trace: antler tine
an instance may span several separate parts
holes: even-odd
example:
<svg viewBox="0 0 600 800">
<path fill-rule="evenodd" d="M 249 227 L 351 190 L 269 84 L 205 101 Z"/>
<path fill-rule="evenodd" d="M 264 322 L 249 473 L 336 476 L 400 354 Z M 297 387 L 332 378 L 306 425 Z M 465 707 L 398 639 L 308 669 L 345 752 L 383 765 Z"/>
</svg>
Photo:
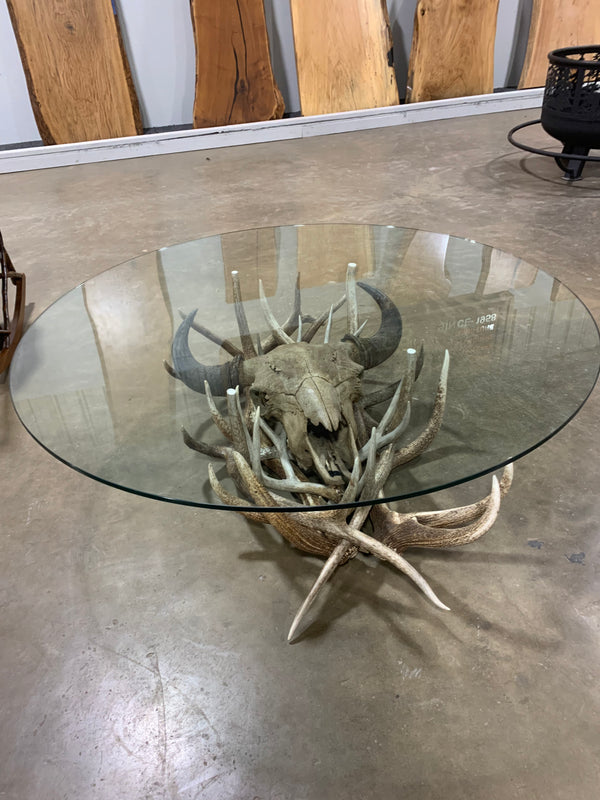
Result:
<svg viewBox="0 0 600 800">
<path fill-rule="evenodd" d="M 320 329 L 327 321 L 331 312 L 327 311 L 322 313 L 318 318 L 313 321 L 310 327 L 303 335 L 302 340 L 307 343 L 309 343 Z M 335 313 L 347 300 L 345 293 L 337 302 L 333 304 L 333 313 Z"/>
<path fill-rule="evenodd" d="M 346 277 L 346 294 L 348 299 L 347 316 L 347 332 L 351 334 L 358 335 L 359 322 L 358 311 L 358 306 L 356 294 L 356 278 L 357 264 L 354 262 L 349 262 L 347 266 Z"/>
<path fill-rule="evenodd" d="M 394 458 L 394 468 L 415 458 L 427 449 L 437 434 L 442 424 L 445 407 L 447 392 L 447 385 L 449 365 L 449 353 L 446 349 L 443 363 L 433 408 L 430 418 L 425 429 L 413 442 L 397 451 Z"/>
<path fill-rule="evenodd" d="M 301 310 L 300 276 L 297 274 L 294 292 L 294 302 L 293 307 L 287 319 L 281 327 L 286 335 L 291 335 L 301 325 L 303 321 L 310 321 L 310 318 L 303 318 Z M 282 343 L 275 335 L 271 334 L 266 340 L 263 349 L 266 354 Z"/>
<path fill-rule="evenodd" d="M 342 525 L 323 517 L 319 522 L 320 527 L 327 533 L 342 539 L 346 539 L 349 543 L 354 544 L 361 549 L 371 553 L 381 560 L 387 561 L 412 580 L 435 605 L 444 610 L 451 610 L 441 602 L 425 579 L 410 563 L 394 550 L 381 542 L 349 525 Z M 294 512 L 289 512 L 292 517 L 296 516 Z"/>
<path fill-rule="evenodd" d="M 232 442 L 238 451 L 243 454 L 245 458 L 249 458 L 250 450 L 250 438 L 245 424 L 243 410 L 242 412 L 239 395 L 239 385 L 234 388 L 229 388 L 226 395 L 228 413 L 228 417 L 233 436 Z"/>
<path fill-rule="evenodd" d="M 243 355 L 243 351 L 238 348 L 229 341 L 211 332 L 209 329 L 193 320 L 191 324 L 191 328 L 222 348 L 229 354 L 233 356 Z M 182 320 L 188 316 L 182 309 L 177 309 Z"/>
<path fill-rule="evenodd" d="M 274 337 L 278 340 L 279 344 L 291 344 L 295 341 L 284 331 L 282 326 L 278 323 L 269 306 L 264 290 L 263 284 L 261 279 L 259 279 L 259 287 L 260 301 L 264 316 L 267 323 L 271 328 Z"/>
<path fill-rule="evenodd" d="M 427 548 L 453 547 L 468 544 L 483 536 L 492 526 L 498 514 L 501 500 L 500 486 L 497 477 L 493 475 L 491 492 L 486 499 L 484 512 L 478 520 L 466 525 L 455 527 L 440 527 L 423 524 L 419 519 L 420 515 L 402 515 L 392 516 L 388 515 L 383 524 L 389 529 L 382 540 L 397 552 L 402 552 L 410 547 Z"/>
<path fill-rule="evenodd" d="M 359 452 L 359 457 L 364 461 L 366 457 L 366 463 L 364 471 L 359 481 L 359 490 L 361 494 L 366 483 L 371 481 L 372 477 L 374 474 L 376 462 L 377 442 L 376 428 L 374 426 L 371 430 L 371 434 L 368 442 Z M 361 455 L 364 449 L 365 453 L 365 457 Z"/>
<path fill-rule="evenodd" d="M 481 516 L 485 510 L 489 502 L 489 495 L 481 500 L 469 505 L 451 509 L 428 512 L 420 512 L 416 514 L 416 518 L 419 523 L 436 527 L 447 527 L 465 524 Z M 501 499 L 505 497 L 511 486 L 514 473 L 513 463 L 511 463 L 505 466 L 499 483 Z"/>
<path fill-rule="evenodd" d="M 227 447 L 219 445 L 211 445 L 194 439 L 184 427 L 181 428 L 184 443 L 187 447 L 210 457 L 224 459 L 226 456 Z"/>
<path fill-rule="evenodd" d="M 334 309 L 333 304 L 330 308 L 328 319 L 324 336 L 324 343 L 327 344 L 329 343 L 331 331 L 332 324 L 332 320 Z"/>
<path fill-rule="evenodd" d="M 227 491 L 221 484 L 216 475 L 213 465 L 209 463 L 208 468 L 208 475 L 210 484 L 214 492 L 225 505 L 234 507 L 245 505 L 245 502 L 235 495 Z M 246 517 L 251 519 L 256 522 L 267 523 L 268 520 L 265 514 L 257 511 L 258 512 L 242 512 Z"/>
<path fill-rule="evenodd" d="M 291 492 L 307 494 L 315 494 L 330 500 L 336 500 L 340 492 L 332 487 L 307 481 L 303 481 L 297 477 L 293 469 L 286 446 L 286 436 L 284 431 L 280 436 L 268 426 L 259 414 L 260 408 L 254 413 L 257 413 L 260 427 L 271 440 L 278 452 L 278 458 L 284 472 L 285 478 L 274 478 L 265 473 L 259 461 L 259 470 L 256 476 L 266 487 Z"/>
<path fill-rule="evenodd" d="M 388 408 L 379 422 L 376 427 L 377 447 L 379 448 L 385 444 L 396 440 L 404 431 L 409 424 L 410 414 L 409 407 L 400 423 L 391 431 L 385 434 L 390 422 L 394 417 L 400 397 L 402 385 L 402 380 L 397 386 L 391 402 Z M 369 445 L 367 443 L 361 450 L 359 454 L 362 459 L 366 458 Z"/>
<path fill-rule="evenodd" d="M 337 545 L 327 560 L 306 598 L 294 618 L 288 634 L 287 641 L 292 643 L 300 624 L 313 604 L 328 580 L 333 574 L 339 565 L 346 560 L 349 549 L 356 550 L 343 540 L 337 544 Z"/>
<path fill-rule="evenodd" d="M 243 354 L 245 358 L 251 358 L 257 355 L 251 334 L 243 305 L 241 291 L 239 272 L 235 270 L 231 272 L 235 314 L 240 334 Z"/>
<path fill-rule="evenodd" d="M 234 434 L 230 422 L 221 415 L 216 406 L 208 381 L 204 381 L 205 393 L 211 416 L 214 423 L 217 427 L 229 441 L 234 441 Z"/>
<path fill-rule="evenodd" d="M 390 424 L 398 423 L 403 417 L 410 403 L 417 374 L 417 369 L 419 357 L 415 348 L 411 347 L 406 349 L 407 362 L 406 373 L 402 380 L 402 389 L 395 415 Z"/>
<path fill-rule="evenodd" d="M 389 443 L 396 442 L 397 440 L 407 428 L 409 424 L 411 415 L 411 404 L 408 402 L 404 416 L 398 425 L 393 429 L 379 438 L 378 447 L 384 446 Z"/>
</svg>

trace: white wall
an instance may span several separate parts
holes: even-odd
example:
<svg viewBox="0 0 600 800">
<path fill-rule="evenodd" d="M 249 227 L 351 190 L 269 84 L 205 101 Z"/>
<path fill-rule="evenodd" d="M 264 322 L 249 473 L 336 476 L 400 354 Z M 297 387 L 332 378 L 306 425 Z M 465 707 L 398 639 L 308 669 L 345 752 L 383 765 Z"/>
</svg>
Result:
<svg viewBox="0 0 600 800">
<path fill-rule="evenodd" d="M 195 77 L 194 47 L 188 0 L 115 0 L 120 12 L 121 25 L 146 128 L 191 125 Z M 0 145 L 39 141 L 39 136 L 31 108 L 24 75 L 5 0 L 0 0 Z M 516 85 L 524 56 L 532 0 L 500 0 L 495 53 L 495 88 Z M 295 66 L 289 0 L 264 0 L 275 76 L 286 102 L 286 112 L 294 113 L 300 111 Z M 404 93 L 412 37 L 413 19 L 417 0 L 387 0 L 394 43 L 394 53 L 400 93 Z"/>
</svg>

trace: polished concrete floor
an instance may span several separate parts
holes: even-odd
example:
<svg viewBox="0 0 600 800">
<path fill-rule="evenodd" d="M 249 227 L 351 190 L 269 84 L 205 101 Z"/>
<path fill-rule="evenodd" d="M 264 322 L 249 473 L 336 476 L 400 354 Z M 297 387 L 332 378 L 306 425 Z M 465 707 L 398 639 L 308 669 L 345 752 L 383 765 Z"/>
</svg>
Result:
<svg viewBox="0 0 600 800">
<path fill-rule="evenodd" d="M 439 612 L 392 568 L 361 558 L 344 568 L 305 634 L 294 646 L 285 642 L 289 625 L 318 568 L 318 560 L 295 553 L 272 533 L 227 512 L 193 510 L 133 496 L 91 481 L 56 461 L 31 439 L 12 411 L 6 380 L 0 380 L 0 642 L 0 797 L 6 800 L 342 800 L 464 800 L 596 800 L 600 795 L 600 394 L 598 389 L 577 417 L 557 436 L 517 464 L 516 480 L 491 534 L 468 548 L 454 551 L 414 551 L 411 557 L 453 612 Z M 517 151 L 506 142 L 506 130 L 535 114 L 515 112 L 304 140 L 0 176 L 0 226 L 14 263 L 27 274 L 31 319 L 72 286 L 141 252 L 207 234 L 259 226 L 328 221 L 382 223 L 434 230 L 479 240 L 520 256 L 562 279 L 600 319 L 600 166 L 587 166 L 583 182 L 567 185 L 551 160 Z M 486 481 L 426 499 L 441 507 L 485 491 Z"/>
</svg>

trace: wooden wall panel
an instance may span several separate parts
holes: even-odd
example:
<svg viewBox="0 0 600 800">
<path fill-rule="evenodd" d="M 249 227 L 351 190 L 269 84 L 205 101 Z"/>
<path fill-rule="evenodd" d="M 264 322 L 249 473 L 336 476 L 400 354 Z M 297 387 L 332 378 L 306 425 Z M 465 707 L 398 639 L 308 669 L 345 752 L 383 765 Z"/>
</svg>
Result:
<svg viewBox="0 0 600 800">
<path fill-rule="evenodd" d="M 291 6 L 301 109 L 304 116 L 396 105 L 399 100 L 393 65 L 392 45 L 387 8 L 384 0 L 291 0 Z"/>
<path fill-rule="evenodd" d="M 127 59 L 122 43 L 117 20 L 109 0 L 7 0 L 8 7 L 23 63 L 34 114 L 44 144 L 55 144 L 135 135 L 142 132 L 140 113 Z"/>
<path fill-rule="evenodd" d="M 190 0 L 196 50 L 196 81 L 194 111 L 194 128 L 207 127 L 225 124 L 235 124 L 282 118 L 284 110 L 284 102 L 273 76 L 263 4 L 263 0 Z"/>
<path fill-rule="evenodd" d="M 427 101 L 493 92 L 494 53 L 498 0 L 419 0 L 416 10 L 408 75 L 407 102 Z"/>
<path fill-rule="evenodd" d="M 549 63 L 547 56 L 550 51 L 558 48 L 571 46 L 600 45 L 600 0 L 533 0 L 532 16 L 529 36 L 524 65 L 518 88 L 544 87 Z"/>
</svg>

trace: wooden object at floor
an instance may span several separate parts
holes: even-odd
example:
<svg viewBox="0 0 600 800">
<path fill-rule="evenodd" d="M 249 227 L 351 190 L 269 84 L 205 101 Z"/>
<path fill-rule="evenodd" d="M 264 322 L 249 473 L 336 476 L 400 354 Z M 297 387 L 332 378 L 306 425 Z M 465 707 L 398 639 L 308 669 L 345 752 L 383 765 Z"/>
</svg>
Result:
<svg viewBox="0 0 600 800">
<path fill-rule="evenodd" d="M 301 109 L 304 116 L 396 105 L 399 99 L 393 64 L 392 42 L 385 0 L 329 0 L 325 3 L 320 0 L 291 0 L 291 6 Z"/>
<path fill-rule="evenodd" d="M 142 132 L 141 117 L 128 63 L 122 43 L 117 19 L 109 0 L 6 0 L 19 47 L 35 118 L 44 144 L 55 144 L 135 135 Z"/>
<path fill-rule="evenodd" d="M 494 48 L 498 4 L 499 0 L 472 0 L 468 4 L 462 0 L 419 0 L 416 8 L 408 75 L 406 102 L 417 102 L 488 93 L 493 92 Z"/>
<path fill-rule="evenodd" d="M 16 272 L 9 256 L 3 244 L 2 236 L 0 232 L 0 282 L 1 304 L 0 333 L 0 374 L 7 369 L 23 331 L 25 308 L 25 275 Z M 12 315 L 10 308 L 10 291 L 11 284 L 14 289 L 14 302 Z"/>
<path fill-rule="evenodd" d="M 519 85 L 520 89 L 544 86 L 549 64 L 547 56 L 550 51 L 559 48 L 573 46 L 582 46 L 600 43 L 600 3 L 596 0 L 533 0 L 533 4 L 530 31 L 524 64 Z"/>
<path fill-rule="evenodd" d="M 278 119 L 283 116 L 284 102 L 273 75 L 270 57 L 268 37 L 262 0 L 190 0 L 196 51 L 196 80 L 193 119 L 195 128 Z"/>
</svg>

